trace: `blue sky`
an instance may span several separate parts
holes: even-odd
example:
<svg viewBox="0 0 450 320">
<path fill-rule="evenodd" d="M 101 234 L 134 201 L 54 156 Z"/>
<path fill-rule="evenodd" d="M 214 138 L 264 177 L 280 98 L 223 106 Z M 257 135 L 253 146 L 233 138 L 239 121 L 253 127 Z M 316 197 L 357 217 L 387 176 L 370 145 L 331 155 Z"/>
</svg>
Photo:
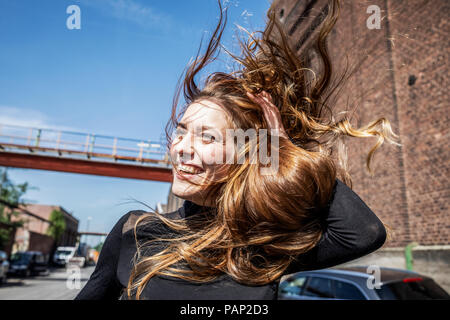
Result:
<svg viewBox="0 0 450 320">
<path fill-rule="evenodd" d="M 215 0 L 166 1 L 120 0 L 0 0 L 0 123 L 75 131 L 128 138 L 159 140 L 169 117 L 173 95 L 178 78 L 191 57 L 195 56 L 203 33 L 206 41 L 216 25 L 218 16 L 218 6 Z M 88 217 L 93 217 L 88 228 L 92 231 L 108 232 L 122 215 L 130 210 L 144 208 L 137 204 L 123 204 L 130 196 L 153 206 L 158 202 L 166 203 L 170 185 L 166 183 L 25 169 L 9 169 L 9 175 L 17 184 L 27 181 L 38 189 L 29 191 L 25 197 L 34 203 L 60 205 L 80 220 L 80 230 L 86 230 Z M 262 30 L 271 0 L 221 0 L 228 8 L 228 22 L 222 45 L 237 54 L 235 34 L 238 24 L 252 31 Z M 69 30 L 66 25 L 67 18 L 66 7 L 77 4 L 81 11 L 81 30 Z M 213 71 L 228 71 L 229 61 L 224 55 L 222 60 L 207 69 Z M 95 244 L 98 240 L 93 239 L 89 241 Z"/>
</svg>

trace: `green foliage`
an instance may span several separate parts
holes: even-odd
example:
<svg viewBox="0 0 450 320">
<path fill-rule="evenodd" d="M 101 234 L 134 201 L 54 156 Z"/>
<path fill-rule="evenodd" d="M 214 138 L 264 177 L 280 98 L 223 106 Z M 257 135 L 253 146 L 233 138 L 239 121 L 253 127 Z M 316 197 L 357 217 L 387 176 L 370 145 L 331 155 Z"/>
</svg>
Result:
<svg viewBox="0 0 450 320">
<path fill-rule="evenodd" d="M 10 227 L 0 229 L 0 248 L 4 248 L 10 237 L 11 229 L 21 227 L 26 221 L 22 219 L 16 219 L 12 222 L 12 217 L 18 217 L 20 213 L 14 210 L 15 208 L 24 203 L 22 196 L 31 188 L 27 182 L 20 184 L 15 184 L 9 179 L 6 168 L 0 168 L 0 222 Z M 9 207 L 9 211 L 5 209 Z"/>
<path fill-rule="evenodd" d="M 100 252 L 103 246 L 103 242 L 98 243 L 95 247 L 94 245 L 93 249 L 94 249 L 99 252 Z"/>
<path fill-rule="evenodd" d="M 10 238 L 11 232 L 10 230 L 6 229 L 0 229 L 0 250 L 4 250 Z"/>
<path fill-rule="evenodd" d="M 64 215 L 61 211 L 57 210 L 53 210 L 51 213 L 49 221 L 50 221 L 50 225 L 47 231 L 47 235 L 51 236 L 56 242 L 57 243 L 64 232 L 66 228 L 66 224 L 65 222 Z"/>
<path fill-rule="evenodd" d="M 12 205 L 16 206 L 21 203 L 21 198 L 26 192 L 29 188 L 28 182 L 21 184 L 15 184 L 10 180 L 8 176 L 7 169 L 0 168 L 0 199 L 7 202 Z"/>
</svg>

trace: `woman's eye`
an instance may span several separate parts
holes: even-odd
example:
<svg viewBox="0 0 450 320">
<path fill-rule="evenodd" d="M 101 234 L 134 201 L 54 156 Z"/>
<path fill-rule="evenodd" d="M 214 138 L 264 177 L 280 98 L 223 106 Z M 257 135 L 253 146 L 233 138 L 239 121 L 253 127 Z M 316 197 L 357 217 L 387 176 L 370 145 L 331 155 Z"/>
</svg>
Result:
<svg viewBox="0 0 450 320">
<path fill-rule="evenodd" d="M 183 130 L 177 129 L 175 132 L 175 137 L 178 138 L 182 137 L 184 135 L 184 131 Z"/>
<path fill-rule="evenodd" d="M 203 140 L 206 140 L 208 142 L 213 142 L 215 141 L 215 137 L 211 135 L 207 134 L 203 134 Z"/>
</svg>

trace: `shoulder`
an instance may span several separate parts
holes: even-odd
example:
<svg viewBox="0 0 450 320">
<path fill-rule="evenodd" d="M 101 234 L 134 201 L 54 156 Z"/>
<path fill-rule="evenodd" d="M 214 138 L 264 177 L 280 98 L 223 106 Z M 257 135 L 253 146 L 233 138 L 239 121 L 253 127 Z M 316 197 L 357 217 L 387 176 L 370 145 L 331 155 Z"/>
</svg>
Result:
<svg viewBox="0 0 450 320">
<path fill-rule="evenodd" d="M 338 190 L 342 192 L 350 193 L 354 192 L 353 191 L 349 186 L 339 179 L 336 178 L 334 189 L 336 193 L 337 189 Z"/>
<path fill-rule="evenodd" d="M 333 199 L 332 204 L 337 205 L 341 207 L 352 208 L 352 207 L 359 208 L 369 209 L 367 205 L 355 191 L 350 187 L 340 180 L 336 178 L 335 190 L 334 188 Z"/>
<path fill-rule="evenodd" d="M 129 230 L 133 228 L 138 218 L 148 213 L 143 210 L 132 210 L 123 215 L 119 220 L 119 222 L 122 227 L 122 234 L 126 233 Z"/>
</svg>

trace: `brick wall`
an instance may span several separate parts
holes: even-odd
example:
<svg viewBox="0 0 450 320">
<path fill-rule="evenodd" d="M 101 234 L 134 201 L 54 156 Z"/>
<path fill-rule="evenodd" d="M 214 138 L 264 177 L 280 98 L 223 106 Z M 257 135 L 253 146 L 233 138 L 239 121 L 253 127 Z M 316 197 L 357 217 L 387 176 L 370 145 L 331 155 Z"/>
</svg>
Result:
<svg viewBox="0 0 450 320">
<path fill-rule="evenodd" d="M 28 251 L 39 251 L 43 253 L 48 258 L 49 254 L 50 255 L 53 248 L 54 242 L 53 238 L 49 236 L 42 234 L 30 231 L 29 234 L 29 244 Z"/>
<path fill-rule="evenodd" d="M 448 203 L 450 199 L 449 184 L 449 137 L 448 78 L 449 26 L 450 2 L 443 0 L 426 1 L 374 0 L 369 2 L 355 0 L 342 2 L 340 19 L 330 37 L 329 48 L 336 68 L 341 71 L 347 55 L 351 64 L 361 63 L 354 75 L 347 83 L 335 108 L 336 112 L 348 109 L 352 113 L 351 122 L 356 128 L 365 125 L 371 121 L 384 117 L 389 120 L 394 132 L 400 135 L 401 147 L 386 143 L 376 151 L 372 166 L 375 175 L 370 176 L 365 167 L 366 157 L 377 138 L 347 138 L 349 167 L 353 182 L 353 189 L 383 221 L 394 228 L 393 238 L 386 243 L 385 247 L 404 246 L 412 241 L 425 245 L 441 245 L 450 243 L 450 222 Z M 314 36 L 310 31 L 327 1 L 322 0 L 312 1 L 274 0 L 279 19 L 284 25 L 292 46 L 300 51 Z M 370 14 L 366 12 L 368 5 L 377 5 L 381 10 L 381 29 L 368 29 L 366 22 Z"/>
</svg>

